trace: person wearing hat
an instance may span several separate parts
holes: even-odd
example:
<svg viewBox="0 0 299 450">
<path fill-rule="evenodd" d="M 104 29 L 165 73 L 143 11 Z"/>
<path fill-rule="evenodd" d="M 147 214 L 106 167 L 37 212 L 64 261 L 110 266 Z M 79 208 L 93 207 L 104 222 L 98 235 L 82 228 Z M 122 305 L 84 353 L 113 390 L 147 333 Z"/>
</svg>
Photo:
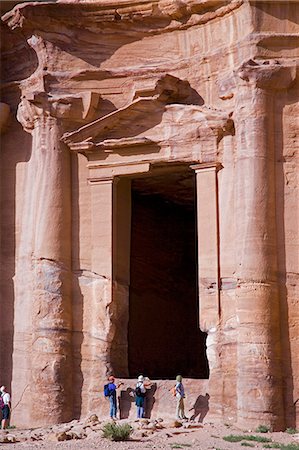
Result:
<svg viewBox="0 0 299 450">
<path fill-rule="evenodd" d="M 117 420 L 117 395 L 116 391 L 118 387 L 124 383 L 121 382 L 116 385 L 115 382 L 115 377 L 111 375 L 108 379 L 109 383 L 108 385 L 109 393 L 110 413 L 110 418 L 113 420 Z"/>
<path fill-rule="evenodd" d="M 182 376 L 177 374 L 176 379 L 176 384 L 175 389 L 177 402 L 176 409 L 176 419 L 180 420 L 181 419 L 187 419 L 184 412 L 184 400 L 185 396 L 184 387 L 182 383 Z"/>
<path fill-rule="evenodd" d="M 6 387 L 1 385 L 0 392 L 2 400 L 2 429 L 6 429 L 8 427 L 11 411 L 11 407 L 10 394 L 6 392 Z"/>
<path fill-rule="evenodd" d="M 146 388 L 144 384 L 144 378 L 141 374 L 138 378 L 135 390 L 135 396 L 136 394 L 135 402 L 137 409 L 137 419 L 139 419 L 143 418 L 144 414 L 144 407 L 146 392 Z"/>
</svg>

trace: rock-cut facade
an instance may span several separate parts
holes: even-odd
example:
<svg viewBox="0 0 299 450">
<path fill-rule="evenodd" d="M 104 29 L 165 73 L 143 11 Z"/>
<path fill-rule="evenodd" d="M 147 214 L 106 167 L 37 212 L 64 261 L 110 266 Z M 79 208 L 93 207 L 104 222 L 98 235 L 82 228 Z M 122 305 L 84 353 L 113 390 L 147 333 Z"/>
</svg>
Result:
<svg viewBox="0 0 299 450">
<path fill-rule="evenodd" d="M 262 424 L 277 430 L 299 427 L 299 309 L 298 92 L 298 3 L 293 1 L 213 0 L 144 0 L 140 1 L 86 0 L 52 0 L 33 2 L 2 2 L 1 41 L 2 74 L 1 93 L 1 276 L 0 353 L 1 381 L 12 393 L 13 423 L 18 426 L 45 426 L 96 413 L 104 418 L 109 410 L 102 388 L 111 373 L 124 383 L 118 393 L 121 418 L 136 414 L 131 390 L 138 375 L 148 376 L 154 383 L 149 393 L 147 414 L 156 417 L 173 415 L 175 406 L 170 390 L 178 373 L 184 377 L 187 408 L 193 408 L 195 419 L 224 421 L 248 430 Z"/>
</svg>

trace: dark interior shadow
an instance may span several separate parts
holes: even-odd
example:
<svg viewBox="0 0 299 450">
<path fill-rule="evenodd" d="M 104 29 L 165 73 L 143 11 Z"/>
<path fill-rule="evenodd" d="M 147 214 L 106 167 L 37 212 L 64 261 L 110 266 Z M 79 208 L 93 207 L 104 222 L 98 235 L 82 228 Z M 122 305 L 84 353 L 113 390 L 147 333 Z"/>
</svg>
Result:
<svg viewBox="0 0 299 450">
<path fill-rule="evenodd" d="M 135 399 L 134 394 L 134 389 L 130 387 L 129 387 L 125 390 L 121 390 L 119 398 L 119 403 L 120 419 L 127 419 L 129 416 L 132 403 L 134 403 Z"/>
<path fill-rule="evenodd" d="M 150 419 L 155 401 L 155 396 L 154 398 L 157 388 L 157 384 L 155 383 L 153 383 L 150 388 L 146 390 L 145 405 L 144 417 Z"/>
<path fill-rule="evenodd" d="M 210 376 L 206 352 L 206 334 L 201 332 L 198 326 L 197 264 L 195 248 L 196 242 L 196 222 L 194 204 L 194 177 L 190 181 L 186 189 L 181 190 L 186 206 L 165 199 L 162 189 L 170 194 L 169 199 L 173 197 L 171 193 L 178 192 L 179 179 L 165 175 L 162 182 L 155 182 L 155 177 L 151 178 L 152 185 L 149 185 L 140 178 L 137 191 L 132 183 L 131 259 L 129 315 L 128 334 L 128 364 L 130 377 L 137 377 L 139 372 L 145 373 L 152 379 L 163 379 L 176 378 L 178 367 L 183 367 L 185 377 L 206 379 Z M 176 348 L 176 352 L 170 352 L 169 348 Z M 151 341 L 146 337 L 151 334 Z M 180 333 L 175 332 L 179 329 Z"/>
<path fill-rule="evenodd" d="M 283 111 L 286 105 L 295 104 L 298 100 L 298 81 L 297 86 L 276 96 L 275 109 L 276 113 L 274 117 L 275 143 L 276 177 L 276 214 L 278 265 L 278 275 L 280 306 L 281 353 L 282 367 L 282 380 L 284 400 L 285 420 L 286 428 L 296 428 L 296 399 L 294 399 L 294 387 L 291 349 L 289 328 L 290 326 L 290 317 L 289 304 L 291 297 L 295 295 L 294 291 L 288 293 L 288 284 L 292 285 L 292 280 L 287 278 L 286 253 L 285 209 L 285 199 L 286 195 L 285 188 L 286 184 L 285 165 L 288 161 L 288 157 L 284 156 L 284 145 L 283 138 L 284 134 L 283 125 Z M 295 157 L 295 153 L 290 158 Z"/>
<path fill-rule="evenodd" d="M 82 396 L 83 376 L 81 367 L 82 361 L 83 326 L 83 297 L 80 286 L 79 279 L 82 274 L 80 267 L 79 252 L 80 248 L 79 229 L 80 225 L 79 208 L 79 190 L 78 167 L 78 156 L 72 153 L 71 158 L 72 200 L 71 198 L 72 206 L 72 312 L 73 318 L 72 341 L 73 369 L 73 410 L 74 418 L 77 419 L 81 417 L 82 401 Z"/>
<path fill-rule="evenodd" d="M 191 420 L 195 420 L 198 416 L 198 423 L 202 423 L 207 414 L 209 410 L 209 403 L 210 395 L 206 392 L 205 396 L 201 395 L 198 396 L 193 406 L 189 411 L 194 411 L 190 419 Z"/>
</svg>

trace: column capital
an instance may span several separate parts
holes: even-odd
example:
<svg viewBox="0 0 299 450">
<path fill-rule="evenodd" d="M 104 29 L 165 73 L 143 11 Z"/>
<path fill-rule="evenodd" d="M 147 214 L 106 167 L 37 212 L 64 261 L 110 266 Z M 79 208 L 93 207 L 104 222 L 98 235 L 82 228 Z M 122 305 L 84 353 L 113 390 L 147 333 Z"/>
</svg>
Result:
<svg viewBox="0 0 299 450">
<path fill-rule="evenodd" d="M 234 70 L 233 74 L 227 74 L 217 82 L 219 93 L 219 97 L 223 100 L 228 100 L 234 97 L 237 88 L 244 87 L 250 87 L 276 91 L 287 89 L 295 81 L 297 69 L 295 62 L 289 62 L 286 64 L 276 60 L 260 60 L 256 61 L 251 59 L 242 64 L 238 69 Z"/>
<path fill-rule="evenodd" d="M 92 186 L 95 185 L 111 184 L 115 184 L 119 181 L 119 177 L 115 176 L 104 176 L 102 177 L 91 177 L 87 178 L 88 184 Z"/>
<path fill-rule="evenodd" d="M 235 75 L 237 84 L 245 82 L 252 86 L 267 90 L 272 90 L 276 91 L 289 88 L 296 78 L 296 66 L 289 64 L 287 65 L 275 60 L 271 60 L 259 61 L 249 60 L 244 63 L 235 71 Z"/>
<path fill-rule="evenodd" d="M 65 122 L 83 122 L 90 119 L 97 107 L 100 95 L 94 92 L 89 91 L 71 95 L 52 95 L 44 91 L 40 91 L 38 92 L 31 92 L 27 93 L 22 97 L 18 107 L 17 118 L 25 130 L 30 133 L 34 128 L 35 121 L 41 118 L 53 118 Z"/>
<path fill-rule="evenodd" d="M 190 168 L 195 171 L 195 173 L 210 171 L 214 171 L 217 172 L 217 171 L 222 169 L 223 167 L 221 163 L 219 162 L 209 162 L 205 163 L 197 164 L 190 165 Z"/>
</svg>

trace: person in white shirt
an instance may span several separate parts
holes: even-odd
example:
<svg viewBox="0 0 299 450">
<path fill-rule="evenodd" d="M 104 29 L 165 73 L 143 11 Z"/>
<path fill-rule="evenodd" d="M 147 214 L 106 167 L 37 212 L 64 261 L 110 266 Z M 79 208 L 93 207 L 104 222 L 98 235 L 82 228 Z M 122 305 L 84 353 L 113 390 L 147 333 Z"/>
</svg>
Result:
<svg viewBox="0 0 299 450">
<path fill-rule="evenodd" d="M 185 392 L 184 387 L 182 383 L 182 377 L 183 376 L 179 375 L 176 378 L 176 384 L 175 389 L 177 402 L 176 413 L 176 417 L 178 420 L 183 419 L 188 419 L 185 415 L 184 408 L 184 404 Z"/>
<path fill-rule="evenodd" d="M 135 390 L 135 403 L 137 407 L 137 419 L 140 419 L 144 417 L 145 411 L 145 403 L 146 399 L 147 389 L 150 389 L 153 383 L 152 383 L 148 377 L 145 377 L 141 374 L 138 378 Z"/>
<path fill-rule="evenodd" d="M 2 429 L 6 429 L 8 427 L 9 423 L 10 416 L 11 412 L 11 402 L 10 395 L 7 391 L 6 393 L 6 388 L 5 386 L 1 386 L 0 391 L 3 402 L 2 413 Z"/>
</svg>

